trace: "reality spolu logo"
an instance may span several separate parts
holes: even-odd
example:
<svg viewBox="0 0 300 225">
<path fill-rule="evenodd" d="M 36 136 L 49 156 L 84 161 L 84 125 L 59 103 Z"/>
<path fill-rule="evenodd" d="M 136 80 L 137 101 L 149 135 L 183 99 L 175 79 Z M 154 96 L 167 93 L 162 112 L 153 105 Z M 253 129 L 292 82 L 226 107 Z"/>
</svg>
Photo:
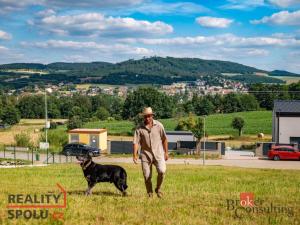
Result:
<svg viewBox="0 0 300 225">
<path fill-rule="evenodd" d="M 57 183 L 57 186 L 59 190 L 59 193 L 50 192 L 43 194 L 8 194 L 8 203 L 6 207 L 7 209 L 7 218 L 10 219 L 44 219 L 51 218 L 55 220 L 64 220 L 64 213 L 57 210 L 60 209 L 65 209 L 67 202 L 67 193 L 65 189 L 61 185 Z M 51 213 L 48 211 L 51 209 L 56 209 L 56 210 Z"/>
</svg>

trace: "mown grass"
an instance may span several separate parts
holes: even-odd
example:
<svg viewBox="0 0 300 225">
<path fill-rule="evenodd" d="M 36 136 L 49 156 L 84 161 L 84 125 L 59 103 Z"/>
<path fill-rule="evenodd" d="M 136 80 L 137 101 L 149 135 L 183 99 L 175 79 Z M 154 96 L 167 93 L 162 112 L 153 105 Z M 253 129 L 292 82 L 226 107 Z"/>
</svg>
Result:
<svg viewBox="0 0 300 225">
<path fill-rule="evenodd" d="M 236 135 L 239 133 L 231 127 L 231 123 L 233 118 L 239 116 L 245 119 L 245 126 L 243 132 L 246 135 L 255 135 L 261 132 L 265 134 L 271 134 L 272 128 L 272 111 L 254 111 L 252 112 L 244 112 L 224 114 L 217 114 L 209 115 L 206 120 L 206 126 L 208 135 Z M 132 133 L 133 123 L 129 121 L 99 121 L 95 122 L 90 122 L 85 124 L 85 128 L 107 128 L 110 135 L 129 135 Z M 173 118 L 169 119 L 162 119 L 158 120 L 161 121 L 165 127 L 165 129 L 170 131 L 174 130 L 178 123 L 179 118 Z"/>
<path fill-rule="evenodd" d="M 163 199 L 154 198 L 149 200 L 145 194 L 145 190 L 140 165 L 122 164 L 128 174 L 129 196 L 123 198 L 110 183 L 97 184 L 92 196 L 87 197 L 83 195 L 86 186 L 86 182 L 82 175 L 81 168 L 75 164 L 66 165 L 54 165 L 46 167 L 3 169 L 0 175 L 0 223 L 5 224 L 63 224 L 63 222 L 55 222 L 51 220 L 7 220 L 6 204 L 8 194 L 41 194 L 50 191 L 56 191 L 55 183 L 60 183 L 67 191 L 67 208 L 62 210 L 65 214 L 64 224 L 76 224 L 80 225 L 93 224 L 116 225 L 125 224 L 135 225 L 146 224 L 181 224 L 185 225 L 200 224 L 244 224 L 248 225 L 267 224 L 296 224 L 300 222 L 299 208 L 300 191 L 299 193 L 300 175 L 299 171 L 236 168 L 212 166 L 178 165 L 169 165 L 163 190 L 165 194 Z M 265 213 L 257 214 L 243 214 L 242 218 L 236 218 L 233 212 L 226 209 L 226 199 L 239 199 L 240 192 L 253 192 L 256 199 L 264 200 L 263 206 L 269 206 L 271 203 L 278 206 L 293 207 L 294 216 L 290 217 L 286 214 Z"/>
</svg>

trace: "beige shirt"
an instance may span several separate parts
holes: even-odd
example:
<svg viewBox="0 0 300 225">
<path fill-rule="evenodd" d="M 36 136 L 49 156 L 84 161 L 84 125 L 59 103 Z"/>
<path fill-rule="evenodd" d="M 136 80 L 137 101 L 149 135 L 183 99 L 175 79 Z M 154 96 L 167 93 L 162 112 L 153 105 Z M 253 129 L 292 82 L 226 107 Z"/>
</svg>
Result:
<svg viewBox="0 0 300 225">
<path fill-rule="evenodd" d="M 146 127 L 144 123 L 137 127 L 134 134 L 133 144 L 139 144 L 141 148 L 141 157 L 143 162 L 144 158 L 146 160 L 145 156 L 146 157 L 151 159 L 152 154 L 153 154 L 156 160 L 163 160 L 164 158 L 164 153 L 162 141 L 166 140 L 166 134 L 163 126 L 159 121 L 155 120 L 153 120 L 153 124 L 152 128 L 150 128 Z"/>
</svg>

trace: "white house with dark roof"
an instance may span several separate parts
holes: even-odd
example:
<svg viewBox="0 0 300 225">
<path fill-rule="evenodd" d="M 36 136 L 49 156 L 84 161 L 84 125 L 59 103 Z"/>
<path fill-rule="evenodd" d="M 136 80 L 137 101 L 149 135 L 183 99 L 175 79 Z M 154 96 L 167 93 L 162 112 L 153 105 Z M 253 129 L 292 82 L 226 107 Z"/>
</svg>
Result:
<svg viewBox="0 0 300 225">
<path fill-rule="evenodd" d="M 272 141 L 278 143 L 287 144 L 292 143 L 296 143 L 300 144 L 300 100 L 276 100 L 274 103 L 273 114 L 273 118 Z"/>
</svg>

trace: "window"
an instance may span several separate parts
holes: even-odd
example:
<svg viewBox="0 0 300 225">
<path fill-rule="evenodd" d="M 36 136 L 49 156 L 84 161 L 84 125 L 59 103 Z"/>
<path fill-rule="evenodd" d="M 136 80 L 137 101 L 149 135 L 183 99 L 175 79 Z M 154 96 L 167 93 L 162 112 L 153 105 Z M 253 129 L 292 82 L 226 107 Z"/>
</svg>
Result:
<svg viewBox="0 0 300 225">
<path fill-rule="evenodd" d="M 79 134 L 71 134 L 71 142 L 79 142 Z"/>
</svg>

